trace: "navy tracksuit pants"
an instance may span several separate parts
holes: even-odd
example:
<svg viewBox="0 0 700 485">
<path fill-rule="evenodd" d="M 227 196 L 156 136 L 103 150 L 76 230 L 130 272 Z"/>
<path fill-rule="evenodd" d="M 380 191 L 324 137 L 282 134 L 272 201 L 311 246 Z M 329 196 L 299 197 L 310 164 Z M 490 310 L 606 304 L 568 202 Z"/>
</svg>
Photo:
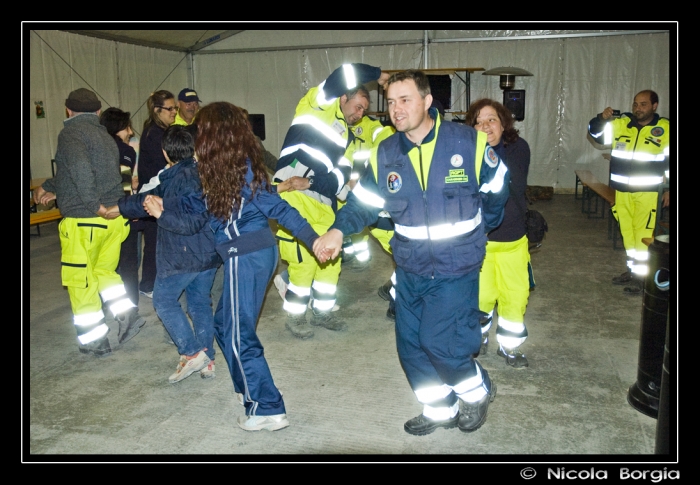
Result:
<svg viewBox="0 0 700 485">
<path fill-rule="evenodd" d="M 256 333 L 256 327 L 267 288 L 278 261 L 278 249 L 276 245 L 253 252 L 228 259 L 224 263 L 224 288 L 215 313 L 215 333 L 218 344 L 227 362 L 236 392 L 243 394 L 246 415 L 272 415 L 286 413 L 282 397 L 274 382 L 264 354 L 264 349 Z"/>
</svg>

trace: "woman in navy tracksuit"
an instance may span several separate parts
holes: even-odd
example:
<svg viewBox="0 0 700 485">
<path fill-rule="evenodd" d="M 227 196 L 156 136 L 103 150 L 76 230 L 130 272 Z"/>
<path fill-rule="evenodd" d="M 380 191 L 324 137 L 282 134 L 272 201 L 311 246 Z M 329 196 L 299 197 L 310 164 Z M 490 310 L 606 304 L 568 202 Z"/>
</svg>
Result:
<svg viewBox="0 0 700 485">
<path fill-rule="evenodd" d="M 226 102 L 214 102 L 203 107 L 197 114 L 198 131 L 195 151 L 206 204 L 196 195 L 182 199 L 164 200 L 165 211 L 171 209 L 187 212 L 197 212 L 208 209 L 210 216 L 210 226 L 214 232 L 218 251 L 224 260 L 224 288 L 215 313 L 215 333 L 219 346 L 227 361 L 236 392 L 242 393 L 247 415 L 238 417 L 238 425 L 245 430 L 277 430 L 289 425 L 282 396 L 275 385 L 264 355 L 264 350 L 255 330 L 266 291 L 278 263 L 278 248 L 267 219 L 274 219 L 289 229 L 311 249 L 318 236 L 305 219 L 276 193 L 268 181 L 261 151 L 242 109 Z"/>
</svg>

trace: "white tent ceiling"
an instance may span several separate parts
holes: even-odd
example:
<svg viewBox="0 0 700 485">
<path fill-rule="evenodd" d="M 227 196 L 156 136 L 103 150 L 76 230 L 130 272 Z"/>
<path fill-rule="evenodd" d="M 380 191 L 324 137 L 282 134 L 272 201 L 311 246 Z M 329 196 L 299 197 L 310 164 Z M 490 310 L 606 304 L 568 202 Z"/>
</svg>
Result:
<svg viewBox="0 0 700 485">
<path fill-rule="evenodd" d="M 177 51 L 188 52 L 195 51 L 239 33 L 244 30 L 195 30 L 184 29 L 180 30 L 63 30 L 68 32 L 131 44 Z"/>
</svg>

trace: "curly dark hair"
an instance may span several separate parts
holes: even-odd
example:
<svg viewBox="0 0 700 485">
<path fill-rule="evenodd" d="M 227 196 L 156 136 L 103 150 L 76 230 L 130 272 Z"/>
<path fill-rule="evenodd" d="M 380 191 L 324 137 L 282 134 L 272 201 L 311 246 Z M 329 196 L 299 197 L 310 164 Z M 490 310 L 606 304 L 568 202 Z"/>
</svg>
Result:
<svg viewBox="0 0 700 485">
<path fill-rule="evenodd" d="M 197 130 L 195 150 L 199 173 L 209 212 L 224 221 L 230 218 L 232 213 L 240 208 L 241 200 L 241 191 L 246 183 L 245 178 L 247 171 L 246 160 L 250 160 L 254 177 L 250 185 L 254 195 L 261 188 L 271 191 L 270 184 L 267 183 L 267 174 L 263 161 L 261 148 L 253 132 L 243 109 L 227 102 L 213 102 L 198 110 L 196 122 Z"/>
<path fill-rule="evenodd" d="M 503 104 L 491 99 L 483 98 L 473 102 L 469 107 L 465 122 L 468 125 L 474 127 L 476 124 L 476 120 L 482 108 L 489 106 L 493 108 L 496 112 L 504 129 L 502 137 L 505 145 L 513 143 L 519 138 L 519 130 L 514 129 L 513 115 Z"/>
</svg>

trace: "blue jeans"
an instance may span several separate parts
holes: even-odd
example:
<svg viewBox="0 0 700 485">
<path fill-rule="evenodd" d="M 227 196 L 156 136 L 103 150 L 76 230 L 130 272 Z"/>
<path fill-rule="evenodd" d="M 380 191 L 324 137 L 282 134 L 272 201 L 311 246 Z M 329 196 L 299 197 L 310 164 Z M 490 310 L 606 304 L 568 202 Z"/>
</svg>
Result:
<svg viewBox="0 0 700 485">
<path fill-rule="evenodd" d="M 213 361 L 215 352 L 213 346 L 214 330 L 214 318 L 211 297 L 211 290 L 216 270 L 213 268 L 202 272 L 178 274 L 166 277 L 156 276 L 154 287 L 153 300 L 154 307 L 157 313 L 177 347 L 180 355 L 191 356 L 206 348 L 206 354 Z M 191 325 L 178 300 L 184 290 L 187 301 L 187 311 L 192 321 Z"/>
</svg>

